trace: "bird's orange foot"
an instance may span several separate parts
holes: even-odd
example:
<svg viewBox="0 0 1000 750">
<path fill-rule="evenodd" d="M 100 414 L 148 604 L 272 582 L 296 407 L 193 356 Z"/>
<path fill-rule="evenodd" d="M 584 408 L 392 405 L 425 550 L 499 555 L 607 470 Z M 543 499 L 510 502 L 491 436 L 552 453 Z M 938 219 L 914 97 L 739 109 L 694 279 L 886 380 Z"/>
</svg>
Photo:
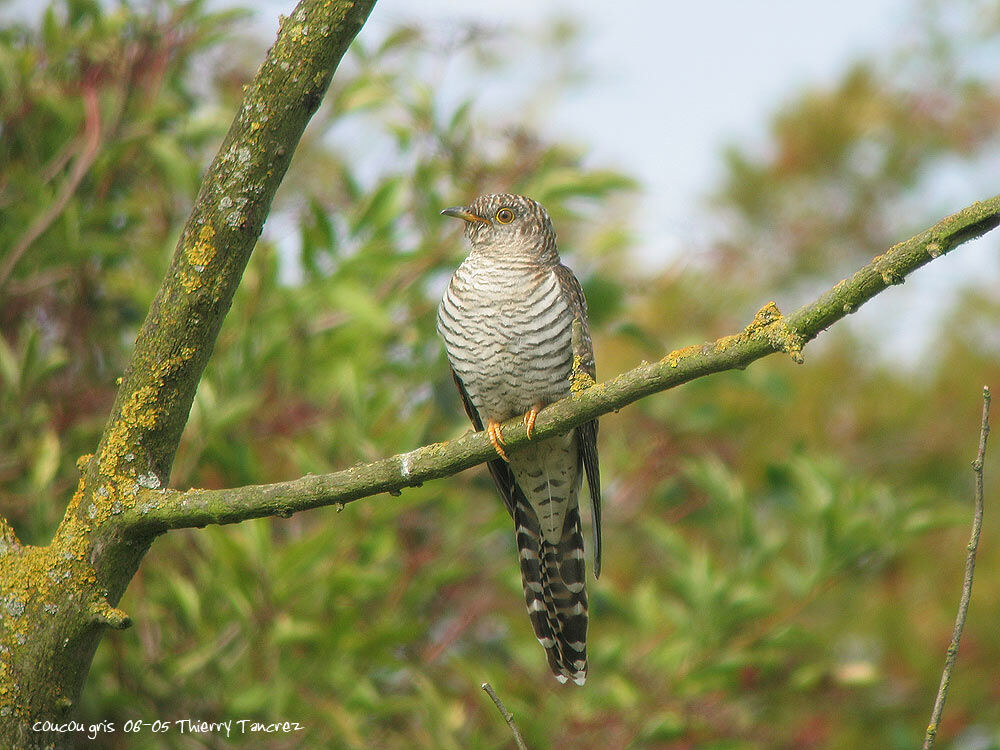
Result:
<svg viewBox="0 0 1000 750">
<path fill-rule="evenodd" d="M 531 407 L 524 415 L 523 419 L 526 429 L 526 435 L 528 439 L 532 439 L 532 434 L 537 416 L 542 407 L 540 404 Z"/>
<path fill-rule="evenodd" d="M 509 463 L 509 459 L 501 446 L 506 444 L 501 431 L 500 423 L 489 418 L 487 428 L 491 443 L 496 451 L 500 458 Z"/>
</svg>

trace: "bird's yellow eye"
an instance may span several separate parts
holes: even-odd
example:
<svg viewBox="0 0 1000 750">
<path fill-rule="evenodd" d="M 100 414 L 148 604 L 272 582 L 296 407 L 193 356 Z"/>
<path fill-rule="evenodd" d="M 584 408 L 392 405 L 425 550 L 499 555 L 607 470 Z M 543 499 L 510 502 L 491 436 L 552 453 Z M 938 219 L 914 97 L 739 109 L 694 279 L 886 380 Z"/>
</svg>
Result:
<svg viewBox="0 0 1000 750">
<path fill-rule="evenodd" d="M 515 216 L 512 209 L 505 207 L 499 210 L 496 215 L 496 219 L 499 223 L 504 224 L 512 222 Z"/>
</svg>

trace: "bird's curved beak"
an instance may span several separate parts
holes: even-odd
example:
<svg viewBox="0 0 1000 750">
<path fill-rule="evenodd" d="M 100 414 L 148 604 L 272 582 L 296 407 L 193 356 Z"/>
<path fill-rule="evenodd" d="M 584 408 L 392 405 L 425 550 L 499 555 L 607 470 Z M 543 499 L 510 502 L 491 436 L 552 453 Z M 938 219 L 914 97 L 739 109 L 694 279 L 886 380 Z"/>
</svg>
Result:
<svg viewBox="0 0 1000 750">
<path fill-rule="evenodd" d="M 469 211 L 468 208 L 460 206 L 445 208 L 440 213 L 443 215 L 461 219 L 467 222 L 478 222 L 490 225 L 489 221 Z"/>
</svg>

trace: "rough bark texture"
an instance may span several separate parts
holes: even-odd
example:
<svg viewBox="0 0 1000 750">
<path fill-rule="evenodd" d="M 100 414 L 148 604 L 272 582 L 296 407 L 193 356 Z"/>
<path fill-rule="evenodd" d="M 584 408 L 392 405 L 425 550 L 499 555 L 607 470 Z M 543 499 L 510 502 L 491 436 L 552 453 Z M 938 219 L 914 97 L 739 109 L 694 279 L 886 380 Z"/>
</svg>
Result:
<svg viewBox="0 0 1000 750">
<path fill-rule="evenodd" d="M 80 459 L 81 482 L 51 543 L 44 547 L 21 546 L 8 524 L 0 524 L 0 747 L 41 747 L 62 745 L 74 737 L 50 728 L 69 719 L 104 628 L 129 626 L 128 617 L 115 607 L 154 537 L 144 533 L 123 535 L 117 517 L 130 511 L 140 494 L 165 485 L 197 385 L 278 187 L 304 128 L 322 100 L 337 65 L 370 12 L 375 0 L 303 0 L 281 26 L 277 39 L 247 90 L 240 111 L 207 173 L 164 280 L 139 335 L 96 454 Z"/>
</svg>

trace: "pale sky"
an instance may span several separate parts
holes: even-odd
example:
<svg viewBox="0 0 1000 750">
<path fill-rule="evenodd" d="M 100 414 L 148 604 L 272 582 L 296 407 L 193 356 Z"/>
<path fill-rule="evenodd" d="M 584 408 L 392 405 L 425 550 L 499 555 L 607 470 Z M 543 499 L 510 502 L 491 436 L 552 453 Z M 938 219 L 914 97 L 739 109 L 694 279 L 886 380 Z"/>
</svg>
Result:
<svg viewBox="0 0 1000 750">
<path fill-rule="evenodd" d="M 835 4 L 797 0 L 720 0 L 704 3 L 681 3 L 658 0 L 619 0 L 613 3 L 583 3 L 571 0 L 508 0 L 502 3 L 449 0 L 379 0 L 362 34 L 382 34 L 394 23 L 412 20 L 438 28 L 461 17 L 490 25 L 537 25 L 557 15 L 574 17 L 584 28 L 585 66 L 595 79 L 583 89 L 572 89 L 550 101 L 549 133 L 588 145 L 593 165 L 621 167 L 644 183 L 645 216 L 656 216 L 655 240 L 643 250 L 647 257 L 672 256 L 678 246 L 697 240 L 702 217 L 696 216 L 697 201 L 718 177 L 720 145 L 735 139 L 760 141 L 768 113 L 807 83 L 833 82 L 851 60 L 893 37 L 906 14 L 906 0 L 843 0 Z"/>
</svg>

